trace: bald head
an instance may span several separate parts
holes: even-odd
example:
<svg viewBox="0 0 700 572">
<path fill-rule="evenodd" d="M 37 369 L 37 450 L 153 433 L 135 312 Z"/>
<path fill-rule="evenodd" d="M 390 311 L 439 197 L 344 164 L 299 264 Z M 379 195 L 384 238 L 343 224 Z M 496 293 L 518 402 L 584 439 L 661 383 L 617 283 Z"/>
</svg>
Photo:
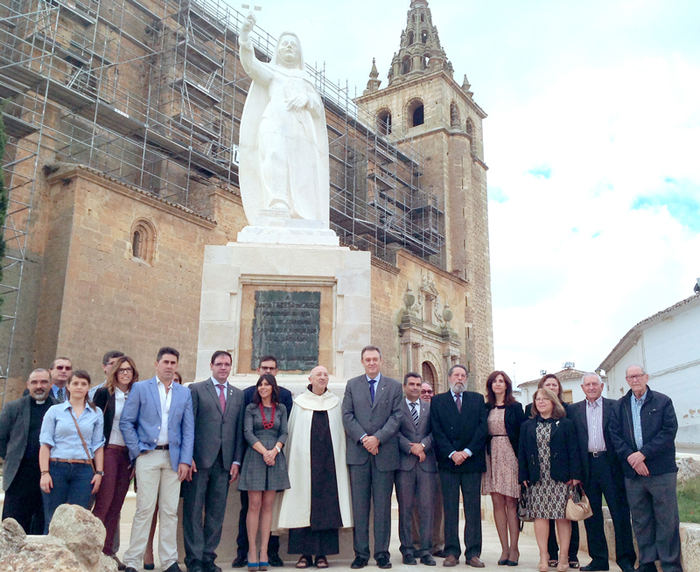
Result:
<svg viewBox="0 0 700 572">
<path fill-rule="evenodd" d="M 320 395 L 326 391 L 329 380 L 329 373 L 326 367 L 321 365 L 318 365 L 312 369 L 308 378 L 311 384 L 311 389 L 313 393 Z"/>
</svg>

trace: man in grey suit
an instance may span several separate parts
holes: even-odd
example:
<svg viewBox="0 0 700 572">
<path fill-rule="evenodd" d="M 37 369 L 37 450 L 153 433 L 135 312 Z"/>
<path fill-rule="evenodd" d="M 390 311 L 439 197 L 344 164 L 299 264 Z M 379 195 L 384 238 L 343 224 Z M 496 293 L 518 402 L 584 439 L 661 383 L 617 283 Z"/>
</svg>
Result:
<svg viewBox="0 0 700 572">
<path fill-rule="evenodd" d="M 243 421 L 243 392 L 227 383 L 232 365 L 232 357 L 230 353 L 220 350 L 213 353 L 210 361 L 211 375 L 210 379 L 189 385 L 192 399 L 195 433 L 191 481 L 184 484 L 183 522 L 184 544 L 186 552 L 185 562 L 189 572 L 221 572 L 221 568 L 215 565 L 216 552 L 221 536 L 229 484 L 238 478 L 243 451 L 242 425 Z"/>
<path fill-rule="evenodd" d="M 399 465 L 398 432 L 401 420 L 402 386 L 395 380 L 381 375 L 381 350 L 375 346 L 366 346 L 361 353 L 361 360 L 366 373 L 347 381 L 342 410 L 347 442 L 347 462 L 349 469 L 354 522 L 353 545 L 355 556 L 350 568 L 357 569 L 365 567 L 369 560 L 369 519 L 371 498 L 374 511 L 374 557 L 379 568 L 386 569 L 391 567 L 388 550 L 390 538 L 391 516 L 391 497 L 395 473 Z"/>
<path fill-rule="evenodd" d="M 415 565 L 418 557 L 422 565 L 435 566 L 436 562 L 431 554 L 433 519 L 433 508 L 436 494 L 437 468 L 430 430 L 430 402 L 420 399 L 421 387 L 421 377 L 418 373 L 410 372 L 404 376 L 403 384 L 405 397 L 401 404 L 402 417 L 399 435 L 400 465 L 396 475 L 396 486 L 399 509 L 399 527 L 400 547 L 404 564 Z M 412 532 L 412 518 L 414 507 L 418 508 L 419 530 L 419 549 L 415 550 Z"/>
<path fill-rule="evenodd" d="M 2 515 L 2 519 L 13 518 L 22 526 L 27 534 L 43 534 L 44 526 L 44 515 L 41 491 L 39 485 L 40 472 L 38 463 L 39 451 L 39 434 L 45 412 L 55 403 L 50 394 L 51 378 L 49 371 L 45 369 L 36 369 L 30 373 L 27 382 L 27 394 L 20 398 L 7 404 L 0 414 L 0 457 L 4 457 L 3 486 L 5 493 Z"/>
</svg>

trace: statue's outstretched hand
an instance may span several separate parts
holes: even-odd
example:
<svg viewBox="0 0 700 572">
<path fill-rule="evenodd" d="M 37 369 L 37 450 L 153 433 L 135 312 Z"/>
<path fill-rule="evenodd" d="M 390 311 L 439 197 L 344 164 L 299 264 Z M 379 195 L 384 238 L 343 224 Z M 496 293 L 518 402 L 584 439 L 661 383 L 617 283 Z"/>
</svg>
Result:
<svg viewBox="0 0 700 572">
<path fill-rule="evenodd" d="M 246 18 L 243 23 L 241 29 L 241 41 L 246 42 L 250 33 L 255 25 L 256 21 L 254 14 L 250 13 Z"/>
</svg>

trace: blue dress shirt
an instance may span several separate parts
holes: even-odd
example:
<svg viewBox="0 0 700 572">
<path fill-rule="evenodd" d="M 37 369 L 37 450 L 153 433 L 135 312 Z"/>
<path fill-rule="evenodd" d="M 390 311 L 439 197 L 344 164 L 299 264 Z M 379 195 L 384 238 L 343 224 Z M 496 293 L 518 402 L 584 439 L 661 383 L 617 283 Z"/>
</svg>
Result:
<svg viewBox="0 0 700 572">
<path fill-rule="evenodd" d="M 634 436 L 638 451 L 643 447 L 643 438 L 641 422 L 641 410 L 647 396 L 648 390 L 638 399 L 633 393 L 631 400 L 631 409 L 633 426 Z"/>
<path fill-rule="evenodd" d="M 70 402 L 66 401 L 49 408 L 44 417 L 39 438 L 41 444 L 51 447 L 50 457 L 65 459 L 87 459 L 85 451 L 73 420 L 73 411 Z M 86 406 L 77 421 L 91 457 L 94 458 L 95 451 L 104 445 L 103 422 L 103 414 L 101 408 Z"/>
</svg>

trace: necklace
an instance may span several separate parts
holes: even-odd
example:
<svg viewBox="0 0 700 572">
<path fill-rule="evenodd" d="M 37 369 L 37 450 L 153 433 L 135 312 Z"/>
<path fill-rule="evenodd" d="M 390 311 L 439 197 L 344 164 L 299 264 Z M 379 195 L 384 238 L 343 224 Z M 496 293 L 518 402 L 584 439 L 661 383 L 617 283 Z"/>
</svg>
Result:
<svg viewBox="0 0 700 572">
<path fill-rule="evenodd" d="M 259 406 L 262 418 L 262 424 L 264 429 L 269 429 L 273 428 L 274 424 L 275 410 L 275 403 L 273 402 L 271 406 L 272 411 L 270 421 L 266 420 L 264 408 L 262 401 L 261 403 L 260 401 Z"/>
</svg>

